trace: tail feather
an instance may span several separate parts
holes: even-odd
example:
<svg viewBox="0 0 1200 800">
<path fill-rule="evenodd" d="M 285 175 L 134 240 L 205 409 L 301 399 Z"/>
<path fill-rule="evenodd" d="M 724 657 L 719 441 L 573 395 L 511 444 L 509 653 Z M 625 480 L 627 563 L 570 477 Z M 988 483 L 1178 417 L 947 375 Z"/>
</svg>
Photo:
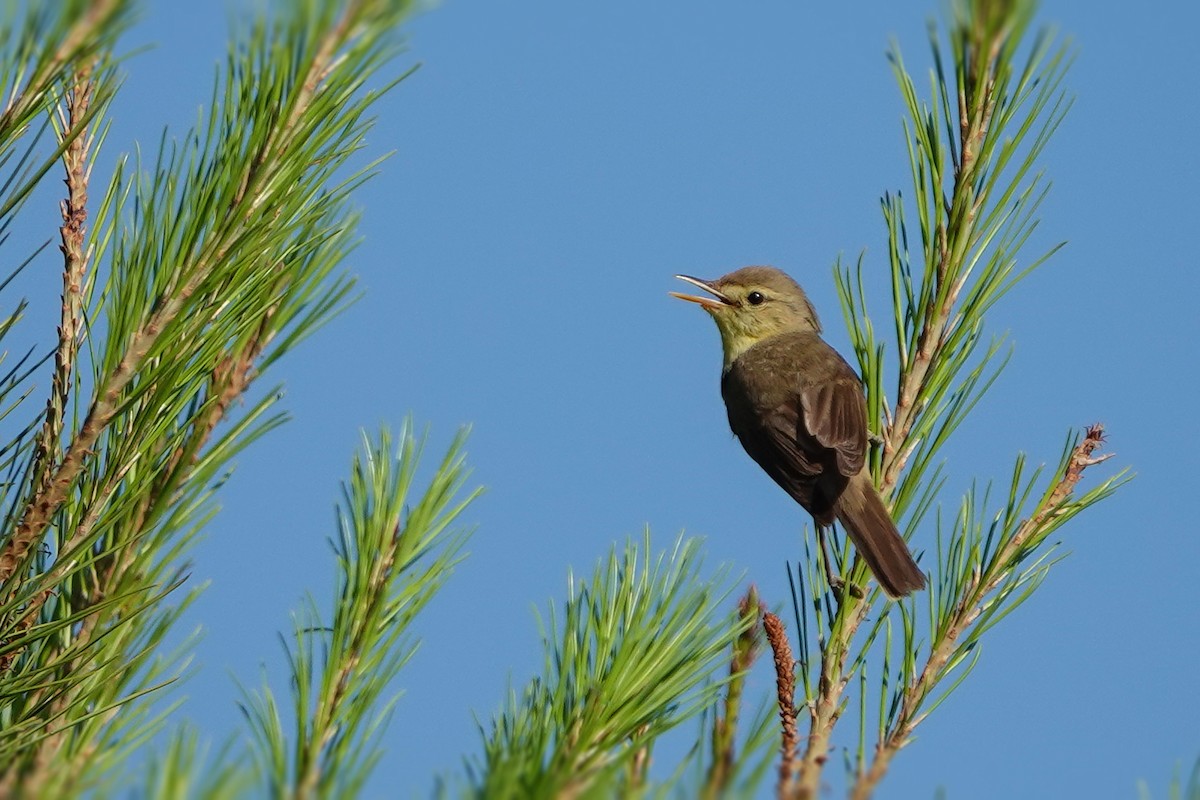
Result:
<svg viewBox="0 0 1200 800">
<path fill-rule="evenodd" d="M 886 508 L 865 472 L 850 480 L 834 507 L 836 515 L 885 592 L 892 598 L 898 598 L 925 587 L 925 576 L 913 559 L 906 543 L 899 533 Z"/>
</svg>

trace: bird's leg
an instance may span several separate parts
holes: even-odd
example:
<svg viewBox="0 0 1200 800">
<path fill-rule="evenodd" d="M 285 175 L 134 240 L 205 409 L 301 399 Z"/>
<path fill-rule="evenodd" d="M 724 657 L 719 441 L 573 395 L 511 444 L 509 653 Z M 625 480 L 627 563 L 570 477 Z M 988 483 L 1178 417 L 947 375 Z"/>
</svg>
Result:
<svg viewBox="0 0 1200 800">
<path fill-rule="evenodd" d="M 826 532 L 826 526 L 822 525 L 817 525 L 817 534 L 822 554 L 822 558 L 825 575 L 829 585 L 836 595 L 840 597 L 842 588 L 844 584 L 843 580 L 835 570 L 831 552 L 827 541 Z"/>
<path fill-rule="evenodd" d="M 822 557 L 826 578 L 831 589 L 840 601 L 846 583 L 837 571 L 835 571 L 834 564 L 826 536 L 826 527 L 818 524 L 817 533 L 822 553 Z M 859 598 L 863 597 L 865 593 L 861 586 L 850 585 L 850 595 Z"/>
</svg>

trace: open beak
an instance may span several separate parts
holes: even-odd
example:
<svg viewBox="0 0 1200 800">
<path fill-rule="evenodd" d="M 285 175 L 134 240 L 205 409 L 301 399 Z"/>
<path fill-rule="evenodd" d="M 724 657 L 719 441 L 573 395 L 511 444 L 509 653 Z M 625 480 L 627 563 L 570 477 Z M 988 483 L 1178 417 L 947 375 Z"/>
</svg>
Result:
<svg viewBox="0 0 1200 800">
<path fill-rule="evenodd" d="M 734 305 L 732 300 L 714 287 L 711 282 L 685 275 L 676 275 L 675 277 L 691 284 L 709 293 L 712 297 L 697 296 L 673 292 L 668 293 L 673 297 L 698 304 L 707 310 L 718 309 Z"/>
</svg>

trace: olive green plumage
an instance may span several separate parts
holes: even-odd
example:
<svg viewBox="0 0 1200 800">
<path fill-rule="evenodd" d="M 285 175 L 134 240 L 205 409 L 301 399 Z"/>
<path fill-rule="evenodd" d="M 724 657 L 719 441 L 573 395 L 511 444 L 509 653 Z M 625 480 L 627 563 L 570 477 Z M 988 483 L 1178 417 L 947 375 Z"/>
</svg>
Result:
<svg viewBox="0 0 1200 800">
<path fill-rule="evenodd" d="M 839 521 L 887 594 L 897 598 L 924 587 L 925 579 L 872 483 L 868 463 L 868 427 L 862 386 L 855 371 L 820 335 L 820 321 L 800 286 L 784 273 L 771 267 L 746 267 L 710 282 L 678 275 L 713 296 L 673 295 L 699 304 L 712 315 L 720 330 L 725 358 L 720 385 L 731 429 L 754 461 L 824 527 Z"/>
</svg>

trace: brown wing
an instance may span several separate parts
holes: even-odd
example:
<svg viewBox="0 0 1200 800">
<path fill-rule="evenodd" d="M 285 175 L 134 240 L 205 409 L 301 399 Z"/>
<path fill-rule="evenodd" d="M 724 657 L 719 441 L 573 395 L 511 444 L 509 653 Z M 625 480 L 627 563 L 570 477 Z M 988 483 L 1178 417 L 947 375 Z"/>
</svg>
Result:
<svg viewBox="0 0 1200 800">
<path fill-rule="evenodd" d="M 744 390 L 735 366 L 722 382 L 731 428 L 748 454 L 770 477 L 807 510 L 823 518 L 829 514 L 830 503 L 817 489 L 818 479 L 833 472 L 831 451 L 817 441 L 803 426 L 800 396 L 792 393 L 789 399 L 770 410 L 757 409 Z"/>
<path fill-rule="evenodd" d="M 806 429 L 821 445 L 834 451 L 836 468 L 841 475 L 852 478 L 864 468 L 867 445 L 866 408 L 860 384 L 855 377 L 844 377 L 807 387 L 801 392 L 800 399 Z"/>
<path fill-rule="evenodd" d="M 865 405 L 860 384 L 852 369 L 841 360 L 831 361 L 823 351 L 816 353 L 823 359 L 817 370 L 800 360 L 778 359 L 771 348 L 794 348 L 796 344 L 782 339 L 751 350 L 736 361 L 722 378 L 722 394 L 726 402 L 730 425 L 749 455 L 774 480 L 822 524 L 832 523 L 833 507 L 850 477 L 857 475 L 865 463 L 867 439 Z"/>
</svg>

